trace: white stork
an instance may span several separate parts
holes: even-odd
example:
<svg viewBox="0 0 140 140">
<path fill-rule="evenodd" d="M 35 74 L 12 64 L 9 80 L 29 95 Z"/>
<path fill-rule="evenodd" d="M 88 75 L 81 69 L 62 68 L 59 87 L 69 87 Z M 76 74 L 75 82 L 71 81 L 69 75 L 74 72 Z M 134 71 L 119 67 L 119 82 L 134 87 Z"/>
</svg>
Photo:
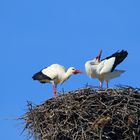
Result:
<svg viewBox="0 0 140 140">
<path fill-rule="evenodd" d="M 106 59 L 100 60 L 102 52 L 102 50 L 101 50 L 98 56 L 92 60 L 90 60 L 85 63 L 85 67 L 87 74 L 89 77 L 98 79 L 100 82 L 100 88 L 104 87 L 103 86 L 104 79 L 106 81 L 106 85 L 108 89 L 108 84 L 110 80 L 119 76 L 126 71 L 122 70 L 115 70 L 116 66 L 119 64 L 127 57 L 128 53 L 128 52 L 123 50 L 119 52 L 116 52 L 110 56 L 105 58 Z"/>
<path fill-rule="evenodd" d="M 76 69 L 73 67 L 71 67 L 66 71 L 64 67 L 58 64 L 53 64 L 49 66 L 50 67 L 45 68 L 38 72 L 34 74 L 32 78 L 34 79 L 32 80 L 37 80 L 41 83 L 51 83 L 53 86 L 54 96 L 56 96 L 57 90 L 56 91 L 57 87 L 57 84 L 61 83 L 61 84 L 68 79 L 71 75 L 75 74 L 82 73 L 81 71 Z"/>
</svg>

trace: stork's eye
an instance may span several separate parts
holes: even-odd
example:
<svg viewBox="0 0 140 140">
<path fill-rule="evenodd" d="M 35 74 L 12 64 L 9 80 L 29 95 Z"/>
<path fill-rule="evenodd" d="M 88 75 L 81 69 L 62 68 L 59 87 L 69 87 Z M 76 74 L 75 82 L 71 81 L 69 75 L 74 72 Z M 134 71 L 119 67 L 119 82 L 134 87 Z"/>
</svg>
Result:
<svg viewBox="0 0 140 140">
<path fill-rule="evenodd" d="M 72 70 L 74 71 L 76 69 L 73 68 Z"/>
</svg>

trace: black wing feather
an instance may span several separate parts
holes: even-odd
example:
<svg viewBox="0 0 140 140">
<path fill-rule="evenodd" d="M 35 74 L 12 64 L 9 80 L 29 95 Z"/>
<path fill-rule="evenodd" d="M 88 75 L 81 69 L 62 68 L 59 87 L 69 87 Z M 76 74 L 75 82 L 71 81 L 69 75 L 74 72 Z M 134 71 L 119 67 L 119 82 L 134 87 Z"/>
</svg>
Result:
<svg viewBox="0 0 140 140">
<path fill-rule="evenodd" d="M 42 73 L 42 71 L 39 72 L 34 74 L 32 78 L 34 79 L 32 80 L 37 80 L 41 82 L 42 83 L 46 83 L 42 81 L 45 80 L 52 80 L 50 77 Z"/>
<path fill-rule="evenodd" d="M 123 50 L 121 52 L 117 52 L 113 54 L 112 55 L 105 58 L 105 59 L 109 59 L 113 57 L 115 57 L 115 61 L 111 70 L 112 73 L 118 64 L 119 65 L 127 56 L 128 54 L 128 52 Z"/>
</svg>

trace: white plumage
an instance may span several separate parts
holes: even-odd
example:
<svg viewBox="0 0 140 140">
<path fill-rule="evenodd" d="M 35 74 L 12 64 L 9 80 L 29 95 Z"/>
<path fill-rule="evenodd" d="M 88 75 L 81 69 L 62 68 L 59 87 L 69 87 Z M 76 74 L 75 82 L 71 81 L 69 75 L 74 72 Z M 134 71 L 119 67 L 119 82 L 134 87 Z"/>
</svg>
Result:
<svg viewBox="0 0 140 140">
<path fill-rule="evenodd" d="M 37 80 L 41 83 L 51 83 L 53 86 L 54 96 L 56 96 L 56 92 L 57 84 L 62 83 L 66 80 L 72 75 L 75 74 L 82 73 L 81 71 L 74 68 L 75 67 L 70 67 L 66 72 L 66 69 L 61 65 L 57 64 L 53 64 L 49 66 L 50 67 L 45 68 L 38 72 L 34 74 L 32 78 L 34 79 L 32 80 Z"/>
<path fill-rule="evenodd" d="M 102 60 L 100 60 L 101 57 L 102 49 L 99 54 L 95 59 L 87 61 L 85 64 L 85 67 L 87 74 L 89 77 L 98 79 L 100 82 L 100 86 L 102 89 L 102 86 L 105 79 L 107 87 L 108 89 L 108 83 L 110 80 L 119 76 L 126 71 L 122 70 L 115 70 L 116 66 L 119 64 L 127 57 L 128 53 L 127 51 L 122 50 L 121 52 L 117 52 L 106 58 Z"/>
</svg>

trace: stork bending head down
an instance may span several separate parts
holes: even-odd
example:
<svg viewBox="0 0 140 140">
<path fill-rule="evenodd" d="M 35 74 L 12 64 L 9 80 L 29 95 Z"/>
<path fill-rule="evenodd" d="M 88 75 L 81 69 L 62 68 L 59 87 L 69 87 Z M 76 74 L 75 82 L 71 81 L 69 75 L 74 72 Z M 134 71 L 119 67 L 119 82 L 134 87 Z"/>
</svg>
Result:
<svg viewBox="0 0 140 140">
<path fill-rule="evenodd" d="M 102 49 L 97 57 L 96 57 L 92 60 L 90 60 L 85 63 L 85 67 L 87 74 L 89 77 L 98 79 L 100 82 L 100 88 L 104 87 L 103 86 L 103 82 L 105 79 L 106 83 L 106 85 L 108 89 L 108 84 L 110 80 L 119 76 L 126 71 L 122 70 L 117 70 L 115 69 L 117 65 L 118 65 L 127 57 L 128 53 L 128 52 L 123 50 L 119 52 L 116 52 L 110 56 L 109 56 L 102 60 L 100 60 L 102 52 Z"/>
<path fill-rule="evenodd" d="M 82 73 L 81 71 L 76 69 L 77 68 L 71 67 L 66 71 L 64 67 L 58 64 L 53 64 L 49 66 L 50 67 L 45 68 L 38 72 L 34 74 L 32 78 L 34 79 L 32 80 L 37 80 L 41 83 L 51 83 L 53 86 L 54 96 L 56 96 L 57 90 L 57 84 L 65 82 L 71 75 L 75 74 Z"/>
</svg>

